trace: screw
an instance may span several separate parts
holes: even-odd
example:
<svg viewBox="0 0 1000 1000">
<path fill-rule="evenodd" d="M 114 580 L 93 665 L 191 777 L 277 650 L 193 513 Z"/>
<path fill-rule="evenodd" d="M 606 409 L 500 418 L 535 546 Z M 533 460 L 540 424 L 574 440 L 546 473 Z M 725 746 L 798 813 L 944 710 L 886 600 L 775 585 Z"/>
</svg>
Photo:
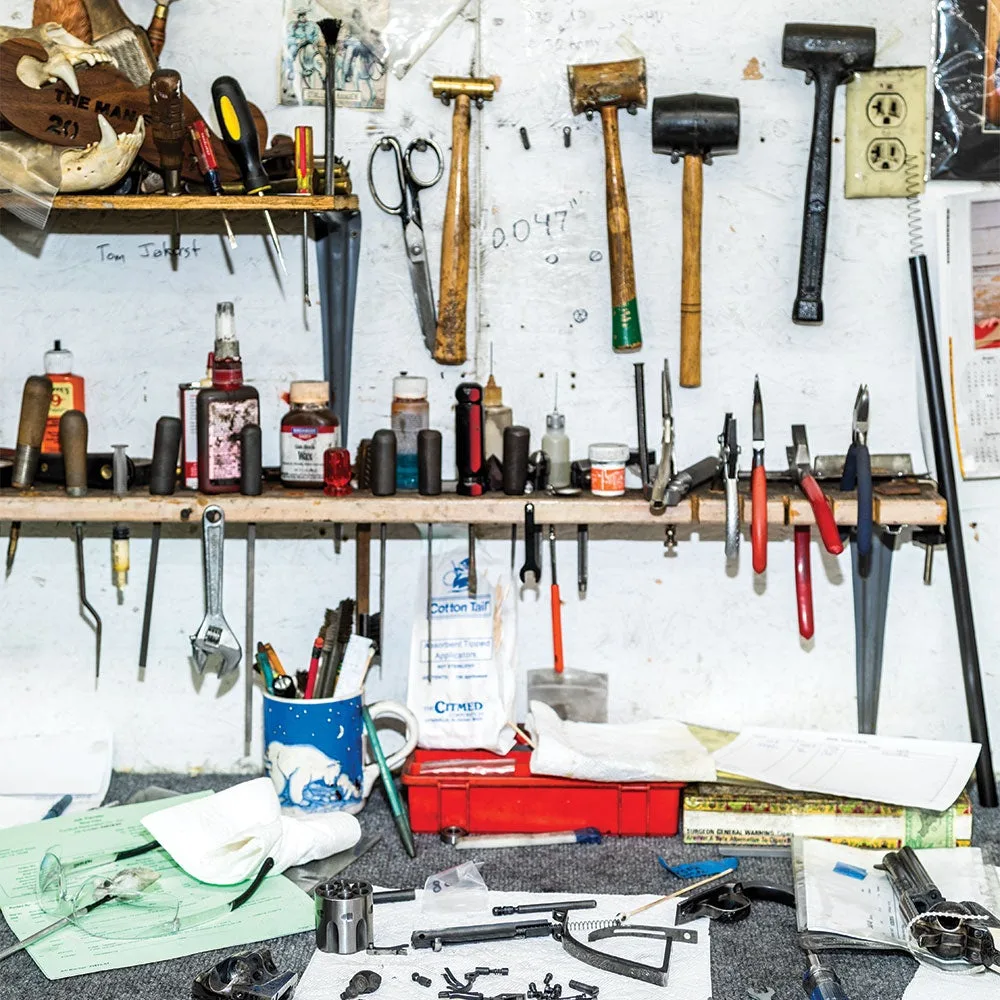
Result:
<svg viewBox="0 0 1000 1000">
<path fill-rule="evenodd" d="M 530 150 L 530 142 L 527 131 L 526 127 L 523 126 L 519 128 L 519 132 L 522 144 L 525 150 Z"/>
<path fill-rule="evenodd" d="M 563 131 L 563 140 L 565 148 L 570 148 L 571 144 L 572 136 L 572 129 L 568 126 L 564 126 Z"/>
<path fill-rule="evenodd" d="M 412 981 L 428 989 L 433 984 L 430 978 L 423 976 L 418 972 L 414 972 L 411 977 Z"/>
<path fill-rule="evenodd" d="M 546 987 L 552 982 L 553 978 L 553 974 L 550 972 L 544 976 L 543 983 Z"/>
</svg>

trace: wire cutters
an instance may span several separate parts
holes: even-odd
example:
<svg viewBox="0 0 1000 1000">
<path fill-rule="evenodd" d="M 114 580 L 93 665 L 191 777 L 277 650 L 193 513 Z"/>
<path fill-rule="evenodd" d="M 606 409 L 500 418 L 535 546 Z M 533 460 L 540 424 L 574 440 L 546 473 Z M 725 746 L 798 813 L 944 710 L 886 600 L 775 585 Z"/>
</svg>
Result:
<svg viewBox="0 0 1000 1000">
<path fill-rule="evenodd" d="M 732 413 L 726 413 L 722 431 L 718 439 L 720 446 L 720 463 L 725 495 L 725 554 L 728 562 L 738 559 L 740 540 L 740 503 L 738 491 L 738 462 L 739 448 L 737 434 L 737 422 Z"/>
<path fill-rule="evenodd" d="M 383 136 L 372 148 L 368 162 L 368 183 L 374 201 L 382 211 L 401 219 L 411 282 L 422 332 L 427 348 L 433 351 L 436 332 L 436 309 L 419 203 L 419 191 L 435 186 L 443 175 L 443 159 L 440 149 L 432 140 L 420 138 L 411 141 L 404 152 L 395 136 Z M 397 180 L 400 192 L 399 203 L 390 206 L 380 198 L 374 181 L 373 170 L 375 156 L 381 149 L 394 155 Z M 425 181 L 415 175 L 411 167 L 412 153 L 431 150 L 437 158 L 437 170 L 431 179 Z"/>
<path fill-rule="evenodd" d="M 759 380 L 755 375 L 752 417 L 753 447 L 751 482 L 752 517 L 751 526 L 752 558 L 754 572 L 760 574 L 766 571 L 768 534 L 767 485 L 764 457 L 765 448 L 763 407 L 759 384 Z"/>
<path fill-rule="evenodd" d="M 672 410 L 672 397 L 669 362 L 665 359 L 661 377 L 662 438 L 660 457 L 651 493 L 650 508 L 652 514 L 662 514 L 667 507 L 666 498 L 668 484 L 675 474 L 674 441 L 674 424 Z"/>
<path fill-rule="evenodd" d="M 789 467 L 803 492 L 810 502 L 821 538 L 828 552 L 839 556 L 844 547 L 832 512 L 822 491 L 812 473 L 805 425 L 792 425 L 793 444 L 786 451 Z M 811 639 L 814 633 L 810 548 L 811 530 L 808 525 L 796 525 L 794 532 L 795 574 L 799 632 L 803 639 Z"/>
<path fill-rule="evenodd" d="M 854 405 L 852 428 L 852 442 L 846 455 L 840 489 L 846 491 L 857 489 L 857 551 L 861 558 L 867 559 L 871 556 L 873 541 L 873 485 L 870 452 L 867 443 L 867 436 L 869 420 L 869 391 L 867 385 L 860 385 Z"/>
</svg>

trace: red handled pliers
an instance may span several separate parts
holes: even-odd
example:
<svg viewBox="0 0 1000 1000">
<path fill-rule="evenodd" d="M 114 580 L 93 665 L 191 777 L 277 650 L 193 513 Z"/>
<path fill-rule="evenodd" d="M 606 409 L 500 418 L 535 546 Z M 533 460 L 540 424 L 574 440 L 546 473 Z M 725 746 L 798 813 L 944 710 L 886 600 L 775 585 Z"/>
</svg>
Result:
<svg viewBox="0 0 1000 1000">
<path fill-rule="evenodd" d="M 766 472 L 764 465 L 764 421 L 759 379 L 755 376 L 752 417 L 752 445 L 753 449 L 751 483 L 752 517 L 751 524 L 752 560 L 754 572 L 760 574 L 766 571 L 768 532 L 767 492 Z"/>
<path fill-rule="evenodd" d="M 834 516 L 825 496 L 813 475 L 805 425 L 792 425 L 792 444 L 786 451 L 790 470 L 810 503 L 822 541 L 827 551 L 834 555 L 842 554 L 844 547 Z M 811 531 L 809 525 L 794 527 L 796 590 L 800 636 L 809 640 L 814 633 L 811 579 L 810 550 Z"/>
</svg>

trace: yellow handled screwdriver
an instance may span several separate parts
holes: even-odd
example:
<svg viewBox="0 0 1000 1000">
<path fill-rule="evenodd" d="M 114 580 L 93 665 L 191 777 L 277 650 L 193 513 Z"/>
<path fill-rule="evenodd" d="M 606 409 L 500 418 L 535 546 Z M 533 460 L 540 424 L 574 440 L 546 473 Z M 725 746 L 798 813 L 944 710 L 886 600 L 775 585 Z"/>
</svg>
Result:
<svg viewBox="0 0 1000 1000">
<path fill-rule="evenodd" d="M 247 100 L 239 82 L 231 76 L 222 76 L 215 80 L 212 86 L 213 101 L 223 138 L 230 153 L 239 168 L 246 194 L 262 196 L 271 189 L 271 184 L 261 161 L 259 141 Z M 275 228 L 269 212 L 265 209 L 264 214 L 282 271 L 287 276 L 288 272 Z"/>
</svg>

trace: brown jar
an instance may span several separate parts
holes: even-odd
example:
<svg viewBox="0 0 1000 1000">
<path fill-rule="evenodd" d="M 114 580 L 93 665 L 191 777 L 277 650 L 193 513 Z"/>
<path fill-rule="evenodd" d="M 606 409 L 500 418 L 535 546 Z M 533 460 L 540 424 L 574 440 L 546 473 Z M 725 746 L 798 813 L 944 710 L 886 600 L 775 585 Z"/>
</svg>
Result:
<svg viewBox="0 0 1000 1000">
<path fill-rule="evenodd" d="M 282 418 L 280 428 L 281 481 L 284 486 L 297 489 L 308 488 L 322 489 L 324 485 L 324 454 L 327 449 L 340 446 L 340 430 L 337 416 L 329 409 L 330 399 L 329 384 L 325 381 L 297 381 L 291 383 L 289 397 L 291 409 Z"/>
</svg>

